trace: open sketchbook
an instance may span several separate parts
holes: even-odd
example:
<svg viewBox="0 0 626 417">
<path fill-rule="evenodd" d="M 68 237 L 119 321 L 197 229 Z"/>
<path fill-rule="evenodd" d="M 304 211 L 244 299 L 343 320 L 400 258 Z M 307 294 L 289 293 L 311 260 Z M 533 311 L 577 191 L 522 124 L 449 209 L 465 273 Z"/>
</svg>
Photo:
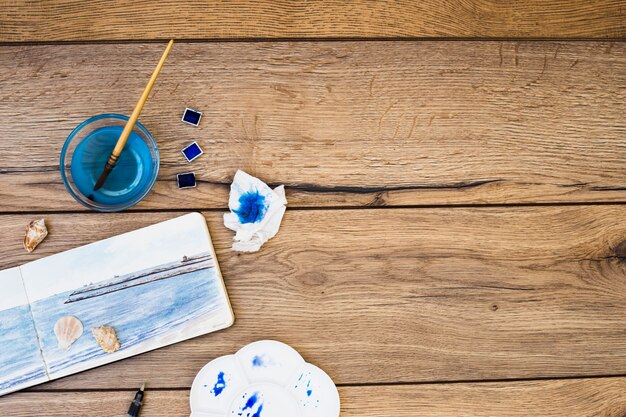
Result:
<svg viewBox="0 0 626 417">
<path fill-rule="evenodd" d="M 230 326 L 234 318 L 219 269 L 204 217 L 196 212 L 184 216 L 28 263 L 18 267 L 0 271 L 0 395 L 98 366 Z M 92 332 L 95 327 L 115 332 L 119 346 L 111 353 L 107 353 L 102 340 L 98 342 Z"/>
</svg>

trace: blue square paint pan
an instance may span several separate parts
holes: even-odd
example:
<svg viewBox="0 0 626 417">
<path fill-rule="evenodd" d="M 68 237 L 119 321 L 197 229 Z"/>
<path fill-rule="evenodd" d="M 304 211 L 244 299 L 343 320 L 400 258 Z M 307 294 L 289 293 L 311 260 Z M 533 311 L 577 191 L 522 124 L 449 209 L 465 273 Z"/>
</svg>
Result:
<svg viewBox="0 0 626 417">
<path fill-rule="evenodd" d="M 201 117 L 202 117 L 202 112 L 200 112 L 190 108 L 186 108 L 183 114 L 182 119 L 183 122 L 190 124 L 197 127 L 199 125 Z"/>
<path fill-rule="evenodd" d="M 177 184 L 179 189 L 193 188 L 196 187 L 196 183 L 195 174 L 194 172 L 191 172 L 187 173 L 183 173 L 177 174 Z"/>
<path fill-rule="evenodd" d="M 184 155 L 188 162 L 190 162 L 197 158 L 201 155 L 203 154 L 203 152 L 199 145 L 195 141 L 181 150 L 182 154 Z"/>
</svg>

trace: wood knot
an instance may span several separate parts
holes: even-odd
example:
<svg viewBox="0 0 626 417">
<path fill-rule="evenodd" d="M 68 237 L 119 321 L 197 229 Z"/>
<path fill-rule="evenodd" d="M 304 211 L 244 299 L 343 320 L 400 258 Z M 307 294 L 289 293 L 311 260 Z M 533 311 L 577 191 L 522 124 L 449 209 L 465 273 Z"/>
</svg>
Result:
<svg viewBox="0 0 626 417">
<path fill-rule="evenodd" d="M 376 193 L 373 199 L 368 205 L 369 206 L 378 207 L 386 205 L 386 192 L 381 192 Z"/>
<path fill-rule="evenodd" d="M 329 279 L 323 274 L 318 272 L 309 272 L 304 274 L 300 277 L 300 281 L 307 286 L 315 287 L 324 285 Z"/>
<path fill-rule="evenodd" d="M 622 259 L 626 259 L 626 240 L 624 240 L 617 245 L 614 250 L 615 254 L 616 257 Z"/>
<path fill-rule="evenodd" d="M 498 306 L 496 303 L 494 303 L 490 305 L 490 310 L 495 312 L 496 311 L 497 311 L 499 307 Z"/>
</svg>

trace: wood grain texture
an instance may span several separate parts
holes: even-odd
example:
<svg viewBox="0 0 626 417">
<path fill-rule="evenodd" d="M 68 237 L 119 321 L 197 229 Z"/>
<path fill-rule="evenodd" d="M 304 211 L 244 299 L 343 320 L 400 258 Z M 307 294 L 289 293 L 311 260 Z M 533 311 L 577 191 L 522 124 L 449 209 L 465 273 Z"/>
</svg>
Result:
<svg viewBox="0 0 626 417">
<path fill-rule="evenodd" d="M 531 416 L 554 417 L 622 417 L 626 412 L 626 400 L 623 395 L 626 385 L 626 378 L 603 378 L 595 379 L 484 383 L 459 383 L 451 384 L 361 387 L 340 387 L 341 416 L 368 417 L 392 416 L 403 417 L 478 417 L 526 417 Z M 130 392 L 111 391 L 107 392 L 69 392 L 61 393 L 29 392 L 13 394 L 0 398 L 0 414 L 13 417 L 32 417 L 34 410 L 45 410 L 46 417 L 64 417 L 80 411 L 80 415 L 86 417 L 119 417 L 125 412 L 134 394 Z M 153 417 L 186 417 L 190 414 L 188 391 L 152 391 L 148 389 L 141 415 Z"/>
<path fill-rule="evenodd" d="M 626 43 L 476 42 L 315 42 L 311 43 L 177 43 L 140 118 L 159 142 L 162 161 L 159 179 L 152 193 L 137 208 L 144 209 L 225 207 L 229 184 L 237 167 L 274 184 L 286 184 L 290 206 L 349 206 L 626 201 Z M 58 158 L 63 142 L 74 127 L 89 116 L 104 112 L 130 112 L 138 96 L 119 92 L 140 92 L 162 50 L 162 44 L 120 44 L 112 45 L 6 46 L 0 49 L 0 129 L 7 138 L 0 143 L 0 211 L 81 210 L 65 191 L 58 170 Z M 175 173 L 195 170 L 200 183 L 196 190 L 176 190 Z M 194 139 L 200 143 L 206 154 L 191 164 L 186 163 L 179 150 Z M 205 112 L 199 129 L 182 123 L 179 119 L 186 105 Z"/>
<path fill-rule="evenodd" d="M 160 1 L 157 8 L 153 2 L 145 0 L 117 0 L 114 8 L 109 1 L 95 0 L 87 2 L 77 0 L 27 1 L 3 0 L 0 4 L 0 41 L 9 42 L 34 41 L 159 39 L 173 38 L 222 39 L 268 38 L 403 38 L 407 37 L 518 38 L 617 38 L 626 36 L 626 9 L 622 0 L 554 0 L 549 2 L 538 0 L 493 1 L 467 0 L 453 2 L 393 0 L 377 1 L 358 0 L 347 2 L 335 0 L 321 1 L 260 0 Z"/>
<path fill-rule="evenodd" d="M 202 365 L 219 355 L 231 353 L 247 343 L 264 338 L 277 339 L 295 346 L 308 360 L 322 367 L 340 384 L 525 378 L 626 373 L 626 335 L 622 321 L 626 310 L 626 225 L 620 221 L 626 214 L 626 206 L 561 207 L 343 210 L 287 211 L 280 233 L 257 254 L 237 254 L 229 250 L 232 233 L 223 227 L 220 213 L 206 213 L 236 318 L 234 327 L 47 384 L 43 389 L 132 388 L 146 378 L 152 387 L 188 387 Z M 59 214 L 46 216 L 51 233 L 32 255 L 23 250 L 20 242 L 25 224 L 36 215 L 5 215 L 0 218 L 0 268 L 18 265 L 27 261 L 173 217 L 177 213 L 128 213 L 113 215 L 89 214 Z"/>
</svg>

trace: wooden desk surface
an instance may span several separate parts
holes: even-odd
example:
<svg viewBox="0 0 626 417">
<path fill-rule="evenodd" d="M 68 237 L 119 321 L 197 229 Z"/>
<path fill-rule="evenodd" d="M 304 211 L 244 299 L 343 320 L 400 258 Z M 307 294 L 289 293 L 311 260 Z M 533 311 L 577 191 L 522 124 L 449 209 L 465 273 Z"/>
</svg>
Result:
<svg viewBox="0 0 626 417">
<path fill-rule="evenodd" d="M 260 338 L 279 339 L 296 347 L 306 359 L 325 369 L 339 386 L 343 416 L 625 416 L 626 410 L 626 121 L 626 2 L 607 0 L 485 2 L 393 1 L 315 2 L 265 1 L 203 2 L 91 1 L 19 2 L 3 0 L 0 9 L 0 269 L 13 266 L 195 210 L 205 213 L 238 321 L 231 328 L 0 398 L 0 416 L 122 416 L 141 381 L 150 381 L 143 417 L 187 416 L 189 385 L 202 364 Z M 161 40 L 174 35 L 178 40 L 140 118 L 159 143 L 162 161 L 160 176 L 151 194 L 133 210 L 118 214 L 97 214 L 86 211 L 66 193 L 59 174 L 58 155 L 65 138 L 77 124 L 92 115 L 105 112 L 129 113 L 165 44 Z M 238 254 L 229 250 L 232 233 L 222 225 L 229 184 L 237 167 L 274 184 L 286 184 L 289 204 L 280 233 L 257 254 Z M 179 149 L 196 139 L 206 153 L 192 165 L 200 181 L 196 190 L 176 190 L 174 174 L 188 169 Z M 51 234 L 32 255 L 20 247 L 26 223 L 43 216 Z M 205 112 L 197 130 L 179 122 L 186 106 Z"/>
</svg>

